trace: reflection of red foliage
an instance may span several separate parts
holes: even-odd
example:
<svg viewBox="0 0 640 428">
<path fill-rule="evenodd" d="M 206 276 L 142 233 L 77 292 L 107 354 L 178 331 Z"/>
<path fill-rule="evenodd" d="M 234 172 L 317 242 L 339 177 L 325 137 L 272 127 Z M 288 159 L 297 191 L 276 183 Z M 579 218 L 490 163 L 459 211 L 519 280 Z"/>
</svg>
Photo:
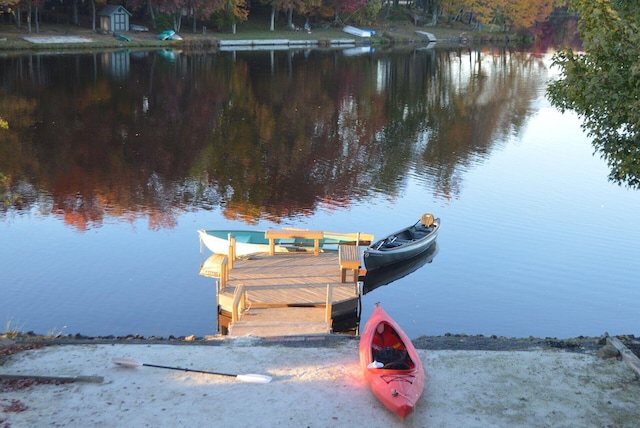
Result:
<svg viewBox="0 0 640 428">
<path fill-rule="evenodd" d="M 62 211 L 63 218 L 65 224 L 73 226 L 79 231 L 86 231 L 88 227 L 89 220 L 87 216 L 88 213 L 80 212 L 76 212 Z"/>
<path fill-rule="evenodd" d="M 249 225 L 255 225 L 264 215 L 260 208 L 248 203 L 243 203 L 231 202 L 226 204 L 223 212 L 224 218 L 231 220 L 240 220 Z M 278 224 L 281 221 L 277 218 L 271 218 L 271 220 Z"/>
<path fill-rule="evenodd" d="M 229 202 L 224 207 L 223 214 L 226 219 L 237 221 L 239 220 L 249 225 L 253 225 L 257 224 L 259 220 L 266 220 L 275 224 L 280 224 L 282 220 L 293 216 L 300 217 L 312 217 L 315 211 L 315 207 L 304 207 L 292 205 L 287 206 L 281 205 L 272 207 L 256 206 L 249 203 Z"/>
<path fill-rule="evenodd" d="M 177 225 L 177 221 L 175 217 L 170 213 L 166 213 L 155 210 L 148 213 L 149 219 L 149 228 L 152 230 L 159 230 L 163 228 L 172 229 Z"/>
<path fill-rule="evenodd" d="M 535 39 L 534 45 L 529 50 L 534 54 L 545 54 L 551 48 L 559 46 L 567 46 L 577 50 L 582 49 L 582 44 L 577 29 L 577 19 L 564 19 L 561 24 L 547 21 L 536 25 L 531 30 Z"/>
<path fill-rule="evenodd" d="M 16 161 L 9 162 L 18 177 L 38 174 L 33 187 L 46 194 L 46 205 L 60 219 L 80 231 L 101 226 L 105 218 L 132 223 L 147 217 L 150 229 L 171 228 L 177 225 L 175 215 L 183 208 L 221 207 L 225 218 L 255 225 L 260 219 L 280 224 L 283 220 L 311 215 L 319 209 L 337 209 L 348 206 L 352 200 L 369 199 L 372 189 L 396 198 L 408 167 L 425 170 L 425 182 L 444 195 L 459 195 L 461 175 L 455 170 L 477 152 L 488 152 L 504 112 L 503 98 L 493 97 L 488 107 L 476 108 L 474 98 L 464 95 L 454 83 L 438 89 L 444 96 L 425 97 L 437 84 L 437 75 L 451 68 L 449 55 L 440 54 L 433 60 L 392 61 L 384 74 L 376 77 L 370 58 L 362 57 L 344 61 L 330 54 L 311 62 L 296 54 L 286 62 L 291 69 L 265 81 L 252 71 L 251 62 L 242 59 L 213 61 L 197 56 L 180 56 L 179 67 L 166 67 L 158 60 L 154 73 L 132 61 L 126 83 L 106 79 L 73 88 L 73 97 L 65 84 L 50 85 L 37 107 L 38 114 L 24 114 L 15 117 L 34 117 L 53 126 L 29 126 L 30 146 L 16 143 Z M 495 94 L 507 94 L 523 106 L 514 85 L 519 76 L 508 74 L 496 85 Z M 424 126 L 429 127 L 430 142 L 422 154 L 414 152 L 412 138 L 425 133 Z M 344 12 L 363 5 L 362 0 L 342 1 L 338 8 Z M 540 50 L 554 34 L 547 27 L 540 27 Z M 191 70 L 184 75 L 176 76 L 177 70 Z M 33 205 L 40 195 L 34 190 Z M 410 79 L 392 77 L 410 75 Z"/>
</svg>

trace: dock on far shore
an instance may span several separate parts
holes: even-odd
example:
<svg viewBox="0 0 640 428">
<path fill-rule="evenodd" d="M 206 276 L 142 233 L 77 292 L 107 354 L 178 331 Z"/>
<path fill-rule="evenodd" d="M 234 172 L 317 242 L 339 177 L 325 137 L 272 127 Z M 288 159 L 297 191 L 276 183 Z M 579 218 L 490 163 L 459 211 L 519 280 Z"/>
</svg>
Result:
<svg viewBox="0 0 640 428">
<path fill-rule="evenodd" d="M 328 251 L 315 255 L 311 252 L 275 253 L 258 253 L 228 261 L 226 256 L 218 255 L 219 267 L 217 286 L 217 299 L 220 329 L 232 336 L 248 336 L 267 337 L 301 335 L 317 335 L 331 333 L 334 318 L 356 317 L 359 309 L 360 291 L 357 274 L 352 278 L 347 275 L 344 283 L 337 251 Z"/>
</svg>

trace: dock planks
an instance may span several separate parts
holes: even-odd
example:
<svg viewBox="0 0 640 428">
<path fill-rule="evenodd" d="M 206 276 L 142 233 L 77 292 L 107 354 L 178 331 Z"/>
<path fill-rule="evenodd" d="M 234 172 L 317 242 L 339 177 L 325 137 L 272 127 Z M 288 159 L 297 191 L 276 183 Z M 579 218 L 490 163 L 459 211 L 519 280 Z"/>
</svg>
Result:
<svg viewBox="0 0 640 428">
<path fill-rule="evenodd" d="M 251 335 L 263 337 L 288 336 L 295 335 L 323 335 L 331 332 L 330 322 L 325 321 L 325 308 L 296 307 L 288 307 L 284 308 L 253 308 L 244 313 L 240 320 L 233 322 L 230 327 L 230 336 L 242 336 Z"/>
<path fill-rule="evenodd" d="M 224 289 L 220 290 L 218 300 L 221 310 L 229 313 L 233 313 L 233 301 L 236 288 L 242 285 L 245 295 L 246 309 L 240 313 L 240 318 L 231 323 L 229 330 L 231 336 L 252 335 L 260 337 L 327 333 L 330 329 L 330 320 L 327 324 L 325 313 L 327 301 L 327 285 L 331 285 L 331 305 L 347 303 L 341 307 L 357 308 L 359 293 L 357 285 L 352 282 L 345 283 L 341 282 L 341 273 L 337 252 L 325 252 L 316 256 L 304 253 L 279 253 L 272 256 L 266 253 L 262 253 L 235 260 Z M 290 310 L 277 310 L 284 307 Z"/>
</svg>

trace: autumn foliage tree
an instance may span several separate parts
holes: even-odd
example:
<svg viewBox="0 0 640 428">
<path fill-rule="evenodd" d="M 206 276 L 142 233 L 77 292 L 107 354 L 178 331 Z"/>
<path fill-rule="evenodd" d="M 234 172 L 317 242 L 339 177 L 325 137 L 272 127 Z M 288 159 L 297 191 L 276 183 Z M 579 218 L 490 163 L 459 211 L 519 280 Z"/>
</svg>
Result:
<svg viewBox="0 0 640 428">
<path fill-rule="evenodd" d="M 160 0 L 156 2 L 157 8 L 160 12 L 166 14 L 171 18 L 174 31 L 179 32 L 181 28 L 182 17 L 184 13 L 185 14 L 190 2 L 189 0 Z"/>
<path fill-rule="evenodd" d="M 300 0 L 297 5 L 296 12 L 305 17 L 305 28 L 309 28 L 309 17 L 318 14 L 322 6 L 322 0 Z"/>
<path fill-rule="evenodd" d="M 352 15 L 366 6 L 367 2 L 366 0 L 333 0 L 329 2 L 333 6 L 335 13 L 335 21 L 346 21 L 348 16 Z"/>
<path fill-rule="evenodd" d="M 223 6 L 224 10 L 226 10 L 232 20 L 233 29 L 235 34 L 235 27 L 236 23 L 248 20 L 249 13 L 249 9 L 246 0 L 223 0 Z"/>
<path fill-rule="evenodd" d="M 28 33 L 32 33 L 33 29 L 32 24 L 33 22 L 35 25 L 35 32 L 39 34 L 39 11 L 40 7 L 44 4 L 44 0 L 23 0 L 14 4 L 19 10 L 22 5 L 26 6 L 27 12 L 27 29 Z"/>
<path fill-rule="evenodd" d="M 365 0 L 335 0 L 335 9 L 338 14 L 342 13 L 346 13 L 351 14 L 355 12 L 366 5 L 367 1 Z"/>
<path fill-rule="evenodd" d="M 218 11 L 222 10 L 227 4 L 224 0 L 188 0 L 189 7 L 188 11 L 189 11 L 188 15 L 191 17 L 193 24 L 193 32 L 196 32 L 196 21 L 200 19 L 205 20 L 209 19 L 212 15 Z"/>
<path fill-rule="evenodd" d="M 572 5 L 580 15 L 579 28 L 585 52 L 575 52 L 571 49 L 560 50 L 554 57 L 554 62 L 561 70 L 561 77 L 549 86 L 547 94 L 553 105 L 562 111 L 573 110 L 583 119 L 583 127 L 593 139 L 593 145 L 607 161 L 611 169 L 610 180 L 640 190 L 640 128 L 638 124 L 640 116 L 640 37 L 638 31 L 640 24 L 640 6 L 635 2 L 624 2 L 608 0 L 573 0 Z"/>
<path fill-rule="evenodd" d="M 264 5 L 268 5 L 271 7 L 270 22 L 270 26 L 269 30 L 274 32 L 275 28 L 275 17 L 277 12 L 283 10 L 287 8 L 291 7 L 292 3 L 288 0 L 260 0 L 260 3 Z"/>
<path fill-rule="evenodd" d="M 551 0 L 497 0 L 492 2 L 486 2 L 485 6 L 489 11 L 488 15 L 483 23 L 499 25 L 505 31 L 513 29 L 518 30 L 530 28 L 536 23 L 546 21 L 553 10 L 557 1 Z"/>
<path fill-rule="evenodd" d="M 503 31 L 520 30 L 532 27 L 535 23 L 545 21 L 549 16 L 554 8 L 564 4 L 567 0 L 441 0 L 437 1 L 431 0 L 430 7 L 434 10 L 448 14 L 451 19 L 465 21 L 469 24 L 475 23 L 479 26 L 484 25 L 498 28 Z M 433 5 L 434 1 L 439 4 Z"/>
<path fill-rule="evenodd" d="M 0 0 L 0 14 L 4 13 L 10 13 L 14 18 L 18 27 L 20 26 L 20 21 L 18 13 L 19 9 L 19 5 L 21 0 Z"/>
</svg>

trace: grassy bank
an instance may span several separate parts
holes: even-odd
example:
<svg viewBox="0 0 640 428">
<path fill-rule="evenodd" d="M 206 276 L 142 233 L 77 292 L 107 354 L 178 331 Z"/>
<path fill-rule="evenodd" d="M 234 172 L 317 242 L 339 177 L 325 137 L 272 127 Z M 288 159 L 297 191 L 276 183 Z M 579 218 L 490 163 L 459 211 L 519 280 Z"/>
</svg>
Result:
<svg viewBox="0 0 640 428">
<path fill-rule="evenodd" d="M 277 39 L 300 40 L 318 40 L 320 45 L 327 45 L 329 40 L 342 39 L 353 39 L 358 44 L 384 45 L 403 44 L 427 44 L 426 37 L 415 31 L 424 31 L 434 34 L 438 40 L 438 44 L 449 44 L 506 43 L 509 39 L 508 35 L 501 33 L 476 32 L 461 24 L 449 26 L 415 26 L 409 18 L 396 17 L 392 20 L 380 20 L 375 26 L 367 27 L 375 30 L 375 35 L 370 38 L 363 38 L 344 33 L 340 27 L 326 26 L 322 28 L 313 28 L 310 32 L 286 29 L 283 25 L 276 26 L 275 31 L 269 31 L 269 22 L 256 20 L 239 24 L 235 34 L 231 32 L 204 30 L 200 26 L 195 33 L 189 23 L 184 23 L 180 36 L 184 39 L 180 41 L 162 41 L 155 38 L 159 31 L 139 32 L 131 31 L 123 34 L 131 41 L 118 40 L 113 34 L 106 34 L 81 26 L 41 24 L 38 33 L 33 32 L 29 33 L 25 24 L 19 29 L 12 25 L 0 25 L 0 51 L 52 51 L 65 49 L 86 50 L 124 48 L 205 48 L 217 46 L 220 40 L 266 40 Z M 27 37 L 81 37 L 92 41 L 85 43 L 34 43 L 25 39 Z"/>
</svg>

